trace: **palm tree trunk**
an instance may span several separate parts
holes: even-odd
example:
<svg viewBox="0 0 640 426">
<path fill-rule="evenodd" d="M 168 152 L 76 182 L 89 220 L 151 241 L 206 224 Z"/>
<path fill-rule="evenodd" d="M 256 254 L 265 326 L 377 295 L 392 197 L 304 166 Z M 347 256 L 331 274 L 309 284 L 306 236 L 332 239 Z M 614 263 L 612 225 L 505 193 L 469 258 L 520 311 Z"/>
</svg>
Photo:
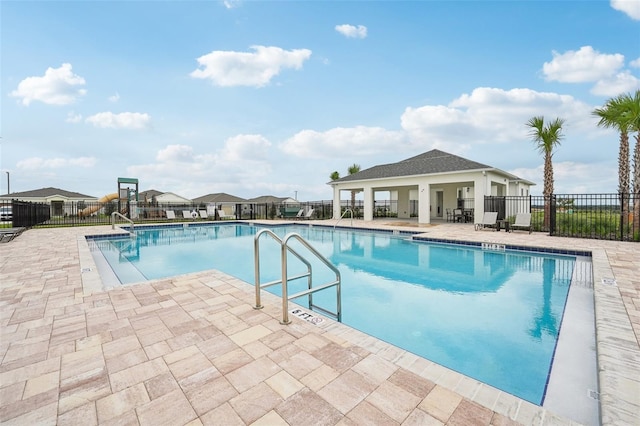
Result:
<svg viewBox="0 0 640 426">
<path fill-rule="evenodd" d="M 620 135 L 619 162 L 619 186 L 618 191 L 623 197 L 623 202 L 621 206 L 622 212 L 622 224 L 625 229 L 629 222 L 629 195 L 630 191 L 629 186 L 630 177 L 629 170 L 629 141 L 627 132 L 623 131 Z M 623 228 L 622 232 L 625 233 Z"/>
<path fill-rule="evenodd" d="M 553 169 L 552 162 L 552 155 L 549 151 L 545 153 L 544 170 L 544 184 L 543 193 L 545 202 L 544 209 L 544 226 L 545 230 L 550 230 L 551 209 L 551 197 L 553 193 L 554 189 Z"/>
<path fill-rule="evenodd" d="M 633 187 L 633 191 L 632 195 L 633 199 L 633 223 L 632 221 L 633 231 L 640 231 L 640 134 L 635 136 L 636 141 L 634 149 L 633 162 L 633 177 L 632 181 Z"/>
</svg>

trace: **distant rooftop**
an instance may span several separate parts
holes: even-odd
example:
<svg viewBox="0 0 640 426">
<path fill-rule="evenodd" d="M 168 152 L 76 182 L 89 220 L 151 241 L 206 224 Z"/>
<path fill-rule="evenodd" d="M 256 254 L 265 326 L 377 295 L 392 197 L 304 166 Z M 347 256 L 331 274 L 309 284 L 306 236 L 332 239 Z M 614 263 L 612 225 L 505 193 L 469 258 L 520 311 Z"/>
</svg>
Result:
<svg viewBox="0 0 640 426">
<path fill-rule="evenodd" d="M 44 198 L 57 196 L 66 197 L 64 198 L 84 199 L 91 198 L 89 199 L 98 198 L 93 196 L 83 194 L 52 187 L 48 187 L 39 189 L 21 192 L 13 192 L 9 194 L 5 194 L 0 197 L 5 198 Z"/>
</svg>

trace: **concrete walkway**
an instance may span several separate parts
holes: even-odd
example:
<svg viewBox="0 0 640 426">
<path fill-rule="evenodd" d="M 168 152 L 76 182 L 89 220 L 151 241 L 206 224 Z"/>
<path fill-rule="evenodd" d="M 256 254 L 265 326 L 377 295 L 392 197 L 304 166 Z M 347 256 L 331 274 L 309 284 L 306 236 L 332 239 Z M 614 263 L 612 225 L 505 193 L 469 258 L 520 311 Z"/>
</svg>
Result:
<svg viewBox="0 0 640 426">
<path fill-rule="evenodd" d="M 569 420 L 328 319 L 318 326 L 293 316 L 291 325 L 280 325 L 280 299 L 264 291 L 264 310 L 253 310 L 254 286 L 214 270 L 103 291 L 84 236 L 113 232 L 109 226 L 28 230 L 9 243 L 0 245 L 0 422 L 4 425 L 48 424 L 235 425 L 359 425 L 366 424 L 441 425 L 576 424 Z M 473 225 L 443 224 L 418 228 L 415 223 L 353 221 L 356 226 L 420 230 L 427 237 L 584 250 L 593 252 L 595 309 L 602 423 L 608 425 L 637 425 L 640 408 L 640 260 L 638 244 L 548 237 L 543 234 L 473 231 Z"/>
</svg>

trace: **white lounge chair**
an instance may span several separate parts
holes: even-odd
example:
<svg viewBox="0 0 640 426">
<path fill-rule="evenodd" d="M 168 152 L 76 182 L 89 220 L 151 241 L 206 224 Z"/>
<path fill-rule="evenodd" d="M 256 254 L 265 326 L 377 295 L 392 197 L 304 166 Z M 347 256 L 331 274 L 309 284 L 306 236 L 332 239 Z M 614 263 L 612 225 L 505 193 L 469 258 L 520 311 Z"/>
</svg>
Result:
<svg viewBox="0 0 640 426">
<path fill-rule="evenodd" d="M 532 232 L 531 219 L 531 213 L 516 213 L 516 219 L 514 223 L 510 225 L 510 231 L 521 229 L 522 230 L 528 230 L 530 234 Z"/>
<path fill-rule="evenodd" d="M 235 215 L 231 214 L 227 214 L 221 209 L 217 209 L 217 214 L 220 220 L 235 219 Z"/>
<path fill-rule="evenodd" d="M 176 219 L 175 212 L 172 210 L 166 210 L 166 215 L 167 219 Z"/>
<path fill-rule="evenodd" d="M 201 219 L 208 219 L 208 214 L 206 210 L 199 210 L 199 214 Z"/>
<path fill-rule="evenodd" d="M 475 224 L 475 230 L 478 230 L 486 228 L 496 228 L 497 224 L 497 217 L 498 213 L 496 212 L 485 212 L 483 218 L 482 222 L 478 223 Z"/>
<path fill-rule="evenodd" d="M 193 211 L 187 210 L 182 210 L 182 215 L 184 219 L 193 219 L 195 218 L 192 212 Z"/>
<path fill-rule="evenodd" d="M 314 212 L 314 209 L 312 208 L 310 208 L 302 218 L 307 219 L 311 219 Z"/>
</svg>

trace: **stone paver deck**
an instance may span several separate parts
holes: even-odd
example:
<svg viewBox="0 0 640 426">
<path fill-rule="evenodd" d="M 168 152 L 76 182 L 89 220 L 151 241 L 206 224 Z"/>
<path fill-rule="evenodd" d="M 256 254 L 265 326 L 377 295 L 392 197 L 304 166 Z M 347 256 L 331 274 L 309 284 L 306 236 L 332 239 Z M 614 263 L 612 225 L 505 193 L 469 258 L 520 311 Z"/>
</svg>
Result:
<svg viewBox="0 0 640 426">
<path fill-rule="evenodd" d="M 317 326 L 295 317 L 290 325 L 279 324 L 281 304 L 277 297 L 263 291 L 264 310 L 253 310 L 254 287 L 217 271 L 190 274 L 104 291 L 83 235 L 115 232 L 108 226 L 28 230 L 10 243 L 0 245 L 0 423 L 4 425 L 91 425 L 95 424 L 186 425 L 371 425 L 449 425 L 570 424 L 574 422 L 340 324 L 329 320 Z M 429 237 L 586 250 L 593 252 L 595 312 L 602 425 L 637 425 L 640 411 L 640 263 L 639 244 L 549 237 L 544 234 L 473 231 L 473 225 L 442 224 L 420 228 L 415 224 L 353 221 L 356 226 L 417 229 Z M 602 279 L 615 279 L 617 285 L 603 285 Z"/>
</svg>

